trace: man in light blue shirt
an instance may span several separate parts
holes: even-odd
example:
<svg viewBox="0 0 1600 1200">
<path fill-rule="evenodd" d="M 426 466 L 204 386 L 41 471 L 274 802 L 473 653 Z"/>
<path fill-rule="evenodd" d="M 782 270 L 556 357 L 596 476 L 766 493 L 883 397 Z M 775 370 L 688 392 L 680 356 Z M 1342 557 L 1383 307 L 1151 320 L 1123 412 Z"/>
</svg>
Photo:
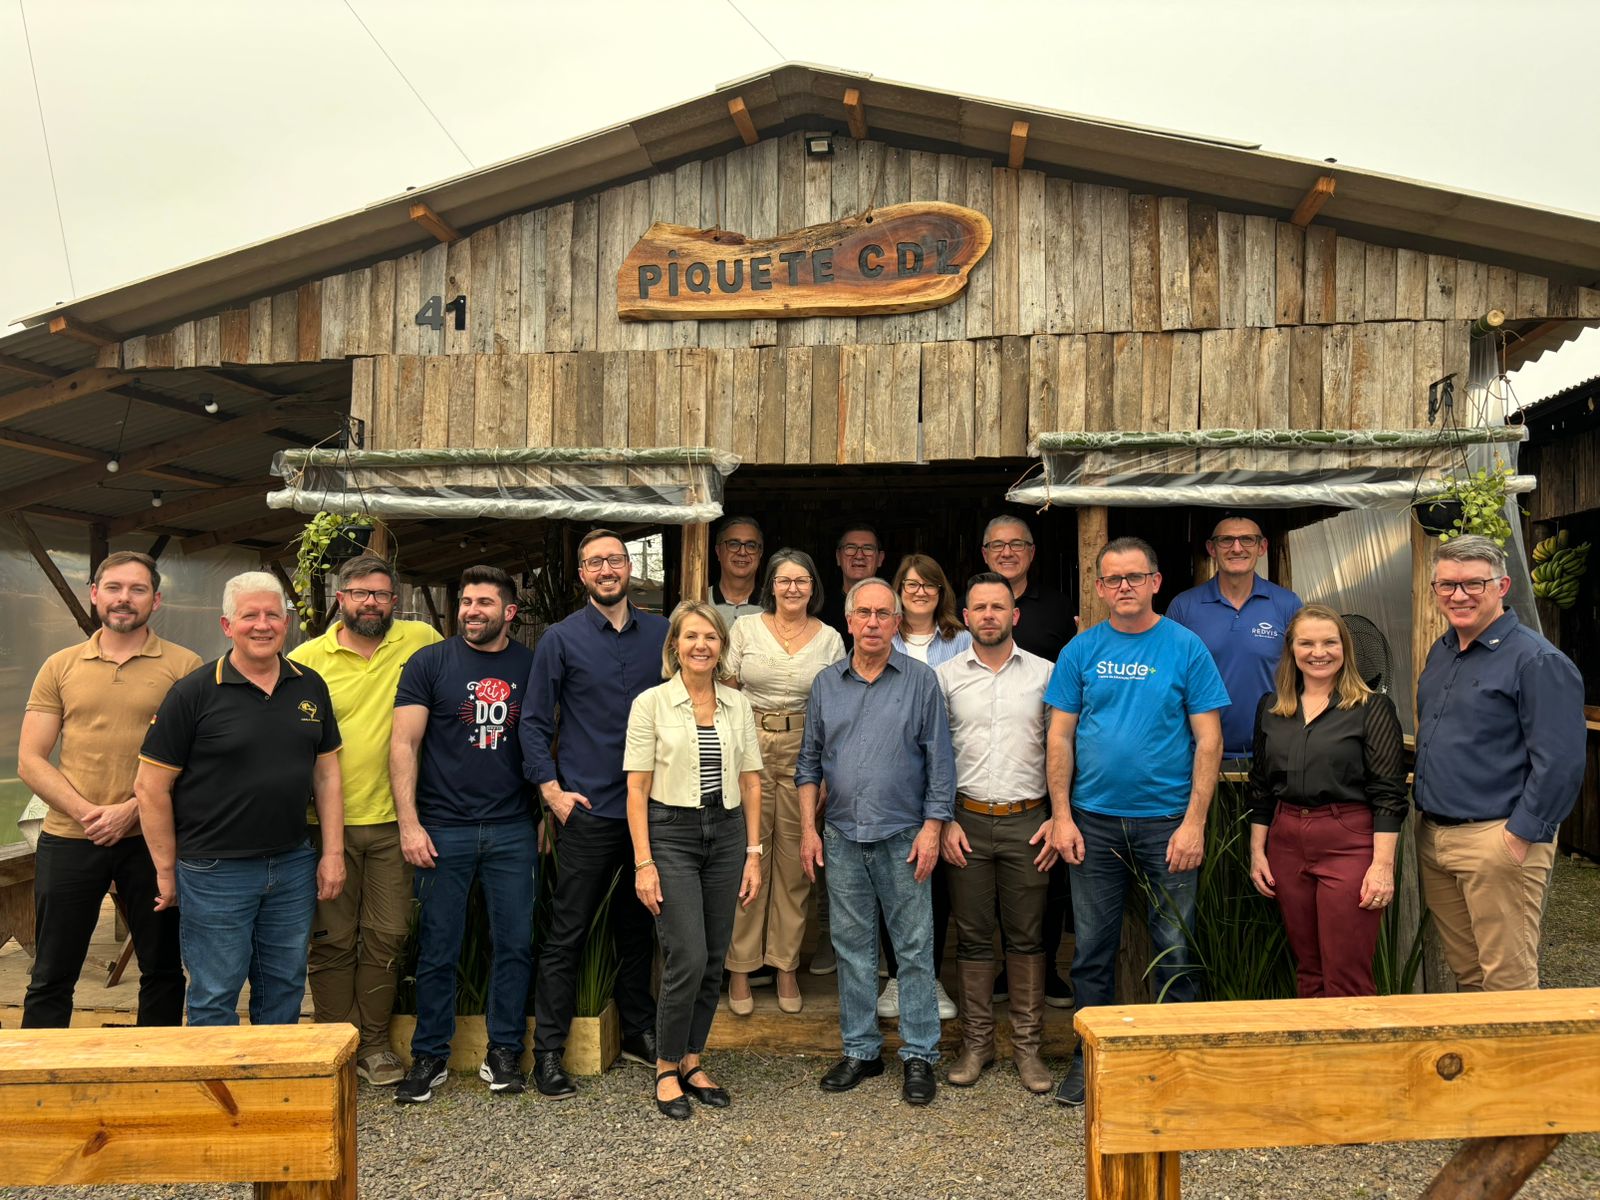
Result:
<svg viewBox="0 0 1600 1200">
<path fill-rule="evenodd" d="M 885 581 L 871 577 L 851 587 L 844 609 L 854 644 L 852 656 L 822 670 L 813 682 L 795 775 L 801 810 L 801 864 L 811 880 L 826 858 L 832 941 L 838 959 L 840 1019 L 844 1056 L 821 1080 L 823 1090 L 842 1093 L 884 1070 L 876 1011 L 877 930 L 879 905 L 900 963 L 900 1056 L 904 1063 L 903 1098 L 912 1105 L 928 1104 L 934 1097 L 940 1025 L 933 973 L 931 875 L 938 858 L 943 825 L 954 816 L 955 765 L 948 719 L 936 676 L 930 668 L 891 649 L 900 618 L 899 598 Z M 817 835 L 815 822 L 820 784 L 827 782 L 824 836 Z"/>
<path fill-rule="evenodd" d="M 1216 525 L 1205 546 L 1216 567 L 1213 578 L 1176 596 L 1167 607 L 1166 617 L 1194 632 L 1210 651 L 1227 689 L 1231 702 L 1221 715 L 1225 759 L 1249 758 L 1253 752 L 1254 716 L 1260 697 L 1274 689 L 1274 676 L 1283 653 L 1285 630 L 1303 604 L 1295 593 L 1259 576 L 1256 568 L 1268 545 L 1258 523 L 1244 516 L 1224 516 Z"/>
<path fill-rule="evenodd" d="M 1153 979 L 1158 1001 L 1193 1000 L 1198 992 L 1187 945 L 1194 919 L 1198 867 L 1203 857 L 1206 817 L 1217 781 L 1222 745 L 1219 711 L 1229 704 L 1229 695 L 1206 648 L 1192 632 L 1154 613 L 1153 600 L 1161 581 L 1154 550 L 1139 538 L 1119 538 L 1098 553 L 1096 591 L 1110 609 L 1109 620 L 1079 633 L 1060 656 L 1044 698 L 1052 710 L 1047 738 L 1047 774 L 1052 805 L 1051 846 L 1069 863 L 1075 935 L 1072 975 L 1077 1009 L 1114 1003 L 1114 971 L 1127 892 L 1138 883 L 1150 890 L 1149 930 L 1156 957 Z M 1083 1104 L 1084 1063 L 1080 1046 L 1055 1098 L 1065 1105 Z"/>
</svg>

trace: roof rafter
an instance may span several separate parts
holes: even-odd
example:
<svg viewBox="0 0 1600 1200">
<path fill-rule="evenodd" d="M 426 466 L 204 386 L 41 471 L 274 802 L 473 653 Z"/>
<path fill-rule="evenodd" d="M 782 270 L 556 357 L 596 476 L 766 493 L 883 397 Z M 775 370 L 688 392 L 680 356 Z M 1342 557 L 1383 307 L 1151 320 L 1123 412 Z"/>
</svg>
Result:
<svg viewBox="0 0 1600 1200">
<path fill-rule="evenodd" d="M 161 509 L 148 509 L 129 515 L 105 520 L 107 536 L 114 537 L 159 525 L 168 525 L 185 517 L 256 496 L 261 497 L 264 503 L 265 494 L 278 482 L 274 477 L 266 476 L 234 484 L 199 495 L 165 503 Z"/>
</svg>

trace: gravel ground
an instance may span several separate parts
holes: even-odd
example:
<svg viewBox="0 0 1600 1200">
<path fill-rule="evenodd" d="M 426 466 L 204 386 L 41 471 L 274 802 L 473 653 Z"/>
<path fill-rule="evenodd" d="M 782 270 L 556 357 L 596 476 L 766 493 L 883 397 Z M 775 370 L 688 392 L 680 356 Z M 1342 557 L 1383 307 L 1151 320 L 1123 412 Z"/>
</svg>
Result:
<svg viewBox="0 0 1600 1200">
<path fill-rule="evenodd" d="M 360 1194 L 363 1198 L 454 1197 L 510 1198 L 715 1197 L 975 1197 L 1083 1194 L 1082 1113 L 1024 1093 L 1009 1066 L 990 1073 L 973 1089 L 942 1088 L 934 1106 L 913 1110 L 900 1101 L 897 1069 L 843 1096 L 827 1096 L 815 1086 L 826 1059 L 723 1053 L 711 1063 L 736 1100 L 724 1113 L 697 1107 L 693 1121 L 681 1124 L 658 1117 L 648 1099 L 650 1073 L 627 1065 L 583 1086 L 578 1099 L 554 1104 L 534 1097 L 492 1097 L 473 1076 L 456 1076 L 428 1107 L 397 1109 L 388 1092 L 362 1087 L 359 1113 Z M 1433 1142 L 1285 1150 L 1189 1153 L 1182 1156 L 1185 1194 L 1219 1200 L 1359 1198 L 1373 1200 L 1418 1196 L 1455 1144 Z M 1558 866 L 1546 927 L 1545 981 L 1548 986 L 1600 986 L 1600 867 L 1563 860 Z M 1600 1195 L 1600 1134 L 1569 1137 L 1520 1193 L 1529 1200 L 1591 1200 Z M 249 1197 L 249 1187 L 143 1187 L 91 1189 L 0 1190 L 0 1197 L 174 1198 Z"/>
</svg>

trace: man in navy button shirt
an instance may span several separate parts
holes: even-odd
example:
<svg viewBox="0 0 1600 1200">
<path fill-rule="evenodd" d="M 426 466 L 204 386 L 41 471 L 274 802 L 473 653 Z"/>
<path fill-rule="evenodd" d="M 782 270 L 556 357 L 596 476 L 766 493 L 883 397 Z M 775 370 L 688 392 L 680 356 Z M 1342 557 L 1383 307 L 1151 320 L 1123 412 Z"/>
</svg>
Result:
<svg viewBox="0 0 1600 1200">
<path fill-rule="evenodd" d="M 528 707 L 520 731 L 527 775 L 562 828 L 558 840 L 559 865 L 548 933 L 540 953 L 536 993 L 535 1086 L 548 1098 L 574 1096 L 575 1086 L 562 1067 L 562 1055 L 575 1010 L 578 966 L 589 928 L 619 869 L 628 878 L 634 861 L 626 816 L 626 779 L 622 761 L 632 700 L 661 681 L 662 650 L 669 623 L 664 617 L 635 609 L 627 599 L 632 565 L 621 539 L 608 529 L 594 529 L 578 545 L 579 572 L 589 602 L 542 634 L 527 687 Z M 620 963 L 615 986 L 624 1057 L 655 1065 L 655 1003 L 649 990 L 654 953 L 653 918 L 624 881 L 612 897 L 609 917 Z"/>
<path fill-rule="evenodd" d="M 1573 808 L 1582 783 L 1585 758 L 1582 677 L 1572 661 L 1503 606 L 1510 586 L 1503 549 L 1486 537 L 1462 536 L 1440 546 L 1431 581 L 1436 601 L 1451 627 L 1431 648 L 1418 684 L 1418 720 L 1414 796 L 1422 817 L 1417 836 L 1423 889 L 1449 964 L 1463 992 L 1538 988 L 1538 954 L 1543 898 L 1554 862 L 1556 830 Z"/>
<path fill-rule="evenodd" d="M 1244 516 L 1226 516 L 1217 523 L 1205 546 L 1216 567 L 1211 580 L 1178 594 L 1171 602 L 1165 616 L 1195 633 L 1209 649 L 1229 694 L 1230 704 L 1222 713 L 1224 759 L 1248 758 L 1252 754 L 1255 711 L 1261 696 L 1273 690 L 1273 677 L 1282 655 L 1285 629 L 1303 604 L 1295 593 L 1258 576 L 1256 567 L 1267 548 L 1267 541 L 1256 521 Z"/>
</svg>

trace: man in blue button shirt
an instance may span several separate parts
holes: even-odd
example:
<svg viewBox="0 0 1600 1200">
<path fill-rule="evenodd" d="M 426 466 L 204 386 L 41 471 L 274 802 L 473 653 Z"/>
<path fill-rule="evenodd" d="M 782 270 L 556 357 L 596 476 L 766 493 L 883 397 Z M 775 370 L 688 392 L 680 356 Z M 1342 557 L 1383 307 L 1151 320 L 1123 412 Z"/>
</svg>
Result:
<svg viewBox="0 0 1600 1200">
<path fill-rule="evenodd" d="M 619 869 L 630 879 L 633 857 L 626 816 L 626 779 L 622 761 L 632 700 L 661 681 L 662 649 L 669 623 L 664 617 L 635 609 L 627 599 L 632 565 L 621 539 L 608 529 L 595 529 L 586 534 L 577 547 L 580 578 L 589 600 L 581 609 L 546 630 L 538 642 L 527 688 L 527 708 L 520 728 L 526 773 L 561 826 L 558 843 L 559 863 L 548 932 L 540 953 L 535 1004 L 536 1020 L 534 1082 L 542 1096 L 560 1099 L 575 1095 L 576 1087 L 561 1062 L 576 1003 L 577 969 L 588 930 Z M 653 919 L 626 883 L 616 888 L 608 913 L 620 963 L 615 986 L 624 1057 L 654 1065 L 655 1002 L 649 991 L 654 952 Z M 559 716 L 559 755 L 554 751 Z"/>
<path fill-rule="evenodd" d="M 822 670 L 813 682 L 796 774 L 801 812 L 801 864 L 811 880 L 826 858 L 832 939 L 838 962 L 840 1019 L 844 1056 L 820 1081 L 824 1091 L 843 1092 L 884 1071 L 876 1012 L 877 928 L 880 905 L 899 962 L 901 1051 L 904 1066 L 903 1097 L 910 1105 L 928 1104 L 934 1097 L 940 1027 L 933 969 L 931 874 L 938 858 L 942 829 L 954 811 L 955 765 L 947 714 L 936 676 L 929 667 L 891 649 L 900 618 L 899 597 L 884 580 L 874 577 L 857 582 L 848 593 L 844 610 L 854 645 L 852 656 Z M 820 784 L 827 783 L 824 836 L 817 835 L 815 823 Z"/>
<path fill-rule="evenodd" d="M 1414 795 L 1422 816 L 1417 837 L 1423 890 L 1449 964 L 1462 992 L 1537 988 L 1540 927 L 1544 894 L 1554 863 L 1556 830 L 1571 811 L 1581 788 L 1586 754 L 1582 677 L 1572 661 L 1503 606 L 1510 586 L 1503 549 L 1487 538 L 1465 535 L 1440 546 L 1431 580 L 1435 599 L 1451 627 L 1431 648 L 1418 684 L 1418 719 Z"/>
<path fill-rule="evenodd" d="M 1273 678 L 1283 652 L 1285 629 L 1303 604 L 1297 594 L 1259 576 L 1256 568 L 1268 545 L 1259 525 L 1249 517 L 1230 515 L 1219 520 L 1205 546 L 1216 567 L 1213 578 L 1174 597 L 1165 616 L 1195 633 L 1211 653 L 1231 699 L 1221 716 L 1225 759 L 1249 758 L 1253 749 L 1255 711 L 1261 696 L 1273 690 Z"/>
</svg>

